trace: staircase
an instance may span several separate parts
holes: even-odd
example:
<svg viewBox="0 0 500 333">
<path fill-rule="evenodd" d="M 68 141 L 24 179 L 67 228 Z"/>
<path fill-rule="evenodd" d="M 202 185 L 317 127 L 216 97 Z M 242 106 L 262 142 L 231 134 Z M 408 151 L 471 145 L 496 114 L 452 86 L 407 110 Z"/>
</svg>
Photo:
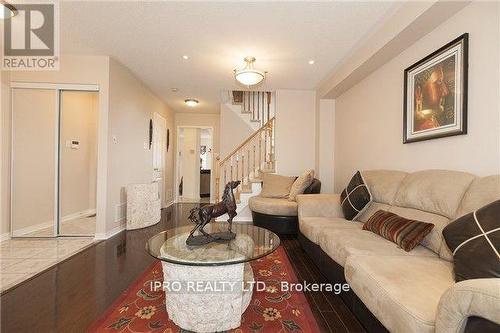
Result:
<svg viewBox="0 0 500 333">
<path fill-rule="evenodd" d="M 221 198 L 224 187 L 229 181 L 241 181 L 240 185 L 235 190 L 235 195 L 237 202 L 237 216 L 233 221 L 251 221 L 251 213 L 248 207 L 248 199 L 260 192 L 262 183 L 262 174 L 267 173 L 274 173 L 276 164 L 274 135 L 275 131 L 275 123 L 274 110 L 271 106 L 272 92 L 258 91 L 232 91 L 231 104 L 241 106 L 241 116 L 249 118 L 250 123 L 254 125 L 255 132 L 246 139 L 242 143 L 223 159 L 217 158 L 216 169 L 216 197 L 218 202 Z M 229 217 L 225 214 L 216 220 L 225 220 Z"/>
</svg>

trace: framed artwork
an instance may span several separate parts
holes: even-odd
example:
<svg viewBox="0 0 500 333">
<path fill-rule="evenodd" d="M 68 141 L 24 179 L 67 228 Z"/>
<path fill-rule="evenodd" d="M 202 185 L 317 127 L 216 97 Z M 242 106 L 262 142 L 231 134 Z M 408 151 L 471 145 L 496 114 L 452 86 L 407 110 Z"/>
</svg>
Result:
<svg viewBox="0 0 500 333">
<path fill-rule="evenodd" d="M 463 134 L 467 134 L 467 96 L 468 52 L 468 34 L 466 33 L 409 67 L 404 71 L 403 143 L 407 143 Z"/>
</svg>

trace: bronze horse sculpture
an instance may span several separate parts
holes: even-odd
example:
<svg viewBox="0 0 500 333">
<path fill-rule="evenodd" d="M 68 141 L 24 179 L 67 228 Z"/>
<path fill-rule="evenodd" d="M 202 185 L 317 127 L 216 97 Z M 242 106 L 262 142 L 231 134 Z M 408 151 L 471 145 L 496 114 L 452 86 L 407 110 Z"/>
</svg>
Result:
<svg viewBox="0 0 500 333">
<path fill-rule="evenodd" d="M 236 210 L 236 202 L 233 191 L 241 182 L 239 181 L 231 181 L 226 184 L 222 197 L 222 201 L 215 204 L 198 207 L 191 209 L 190 214 L 188 218 L 196 225 L 191 231 L 186 241 L 186 245 L 201 245 L 220 240 L 229 240 L 234 239 L 236 235 L 232 231 L 232 224 L 233 218 L 237 215 Z M 227 213 L 229 217 L 227 221 L 229 224 L 228 231 L 212 234 L 208 234 L 203 228 L 214 218 L 224 215 Z M 194 235 L 195 231 L 199 231 L 202 235 Z"/>
</svg>

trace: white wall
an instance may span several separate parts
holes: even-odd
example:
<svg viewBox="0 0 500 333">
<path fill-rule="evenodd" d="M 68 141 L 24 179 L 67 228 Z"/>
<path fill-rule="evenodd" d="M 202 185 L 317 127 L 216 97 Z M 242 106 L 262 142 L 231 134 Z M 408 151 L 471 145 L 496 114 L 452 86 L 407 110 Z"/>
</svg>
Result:
<svg viewBox="0 0 500 333">
<path fill-rule="evenodd" d="M 180 139 L 180 145 L 179 150 L 182 161 L 181 173 L 180 176 L 183 177 L 183 199 L 194 200 L 200 200 L 200 128 L 181 128 L 182 136 L 182 142 Z"/>
<path fill-rule="evenodd" d="M 460 170 L 482 175 L 498 173 L 500 168 L 499 99 L 499 3 L 477 2 L 466 7 L 416 43 L 355 86 L 337 98 L 335 112 L 335 189 L 339 192 L 357 169 L 398 169 L 411 171 L 432 168 Z M 470 33 L 469 48 L 468 135 L 463 135 L 402 145 L 403 70 L 407 67 L 464 33 Z"/>
<path fill-rule="evenodd" d="M 255 132 L 246 122 L 225 104 L 221 104 L 220 115 L 220 151 L 221 159 L 226 157 L 245 140 Z"/>
<path fill-rule="evenodd" d="M 319 141 L 318 156 L 319 162 L 317 178 L 321 180 L 322 185 L 321 192 L 324 193 L 334 193 L 334 147 L 335 139 L 334 135 L 335 119 L 335 100 L 321 99 L 319 102 Z"/>
<path fill-rule="evenodd" d="M 136 183 L 150 183 L 153 177 L 152 151 L 149 147 L 149 122 L 155 111 L 167 119 L 167 124 L 172 134 L 173 130 L 173 112 L 155 95 L 125 67 L 111 58 L 110 63 L 109 88 L 109 113 L 108 164 L 107 193 L 108 207 L 106 217 L 106 229 L 108 233 L 120 227 L 125 221 L 116 212 L 126 201 L 125 188 L 127 184 Z M 167 166 L 165 177 L 168 188 L 172 187 L 173 168 Z M 172 159 L 173 154 L 170 148 L 166 160 Z M 165 201 L 170 202 L 172 198 L 167 197 Z"/>
<path fill-rule="evenodd" d="M 285 175 L 297 176 L 310 169 L 315 169 L 316 163 L 316 99 L 314 91 L 302 90 L 276 90 L 276 126 L 275 141 L 277 165 L 277 173 Z"/>
</svg>

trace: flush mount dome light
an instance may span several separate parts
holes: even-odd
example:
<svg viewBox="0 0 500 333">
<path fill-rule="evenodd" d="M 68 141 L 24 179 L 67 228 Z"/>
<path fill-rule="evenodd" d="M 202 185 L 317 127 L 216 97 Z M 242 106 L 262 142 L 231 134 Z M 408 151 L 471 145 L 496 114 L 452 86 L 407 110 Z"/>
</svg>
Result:
<svg viewBox="0 0 500 333">
<path fill-rule="evenodd" d="M 17 11 L 15 7 L 13 5 L 9 4 L 2 0 L 0 0 L 0 19 L 6 19 L 14 17 L 17 13 Z"/>
<path fill-rule="evenodd" d="M 235 79 L 242 84 L 248 87 L 251 86 L 256 85 L 263 81 L 265 77 L 266 72 L 254 69 L 253 64 L 256 60 L 254 57 L 247 57 L 243 60 L 247 63 L 243 69 L 236 70 L 235 68 L 234 73 Z"/>
<path fill-rule="evenodd" d="M 186 99 L 185 102 L 186 105 L 190 107 L 194 107 L 198 105 L 199 101 L 195 99 Z"/>
</svg>

